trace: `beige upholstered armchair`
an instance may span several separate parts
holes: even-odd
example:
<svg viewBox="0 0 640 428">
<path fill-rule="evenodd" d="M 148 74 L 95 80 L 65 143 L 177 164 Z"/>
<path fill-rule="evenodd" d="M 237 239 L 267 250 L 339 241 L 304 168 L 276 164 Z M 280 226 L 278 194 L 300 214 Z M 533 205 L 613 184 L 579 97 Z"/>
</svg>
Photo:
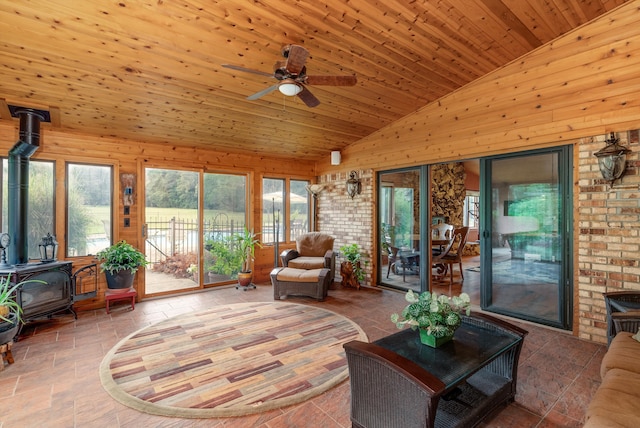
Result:
<svg viewBox="0 0 640 428">
<path fill-rule="evenodd" d="M 286 250 L 281 253 L 281 259 L 284 267 L 303 269 L 317 269 L 326 268 L 330 269 L 330 278 L 332 282 L 335 276 L 335 255 L 333 248 L 335 238 L 329 235 L 319 232 L 312 232 L 299 236 L 296 240 L 296 249 Z"/>
</svg>

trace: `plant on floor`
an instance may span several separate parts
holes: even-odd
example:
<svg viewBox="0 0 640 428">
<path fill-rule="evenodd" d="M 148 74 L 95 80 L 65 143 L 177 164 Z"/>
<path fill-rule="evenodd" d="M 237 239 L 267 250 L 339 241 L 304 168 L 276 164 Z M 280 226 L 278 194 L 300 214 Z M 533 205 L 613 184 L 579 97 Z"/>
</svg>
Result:
<svg viewBox="0 0 640 428">
<path fill-rule="evenodd" d="M 233 236 L 233 240 L 237 246 L 236 249 L 238 256 L 241 261 L 241 268 L 240 272 L 245 273 L 251 272 L 251 264 L 255 257 L 255 246 L 262 248 L 262 245 L 257 238 L 257 234 L 252 231 L 250 231 L 245 227 L 242 233 L 238 233 Z"/>
<path fill-rule="evenodd" d="M 449 297 L 448 295 L 427 292 L 419 293 L 409 290 L 406 294 L 405 299 L 409 303 L 403 310 L 401 314 L 395 313 L 391 315 L 391 321 L 394 322 L 399 329 L 408 324 L 413 329 L 425 329 L 427 333 L 437 338 L 451 336 L 459 326 L 462 321 L 461 313 L 470 314 L 470 296 L 466 293 L 462 293 L 458 296 Z"/>
<path fill-rule="evenodd" d="M 357 244 L 356 243 L 344 245 L 340 248 L 340 253 L 344 260 L 352 265 L 353 275 L 359 283 L 361 281 L 365 278 L 365 272 L 362 266 L 362 255 Z"/>
<path fill-rule="evenodd" d="M 205 244 L 205 248 L 210 254 L 210 259 L 205 253 L 205 266 L 207 271 L 213 274 L 228 276 L 230 278 L 235 278 L 237 274 L 242 268 L 242 261 L 238 256 L 237 252 L 233 250 L 233 237 L 214 236 L 207 240 Z"/>
<path fill-rule="evenodd" d="M 241 269 L 238 275 L 238 281 L 239 285 L 245 288 L 249 286 L 255 287 L 252 283 L 253 278 L 251 268 L 251 264 L 255 257 L 255 246 L 263 247 L 257 238 L 257 234 L 249 230 L 245 227 L 242 233 L 238 233 L 233 236 L 237 256 L 241 262 Z"/>
</svg>

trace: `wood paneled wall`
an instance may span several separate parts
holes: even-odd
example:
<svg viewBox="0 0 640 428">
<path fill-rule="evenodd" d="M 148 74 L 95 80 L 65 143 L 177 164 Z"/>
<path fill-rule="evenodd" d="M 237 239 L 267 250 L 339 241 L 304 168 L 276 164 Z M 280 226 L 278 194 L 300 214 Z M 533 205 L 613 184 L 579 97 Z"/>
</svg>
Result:
<svg viewBox="0 0 640 428">
<path fill-rule="evenodd" d="M 330 166 L 328 158 L 318 165 L 320 174 L 366 167 L 381 169 L 473 158 L 504 152 L 516 151 L 569 143 L 582 137 L 640 128 L 640 1 L 633 1 L 545 45 L 502 68 L 485 76 L 366 137 L 342 151 L 342 164 L 338 167 Z"/>
<path fill-rule="evenodd" d="M 266 176 L 283 176 L 284 171 L 288 177 L 313 181 L 316 175 L 314 162 L 254 156 L 231 154 L 210 150 L 100 138 L 59 132 L 43 122 L 41 132 L 41 145 L 31 159 L 56 160 L 56 236 L 60 246 L 60 256 L 65 252 L 61 249 L 66 248 L 65 235 L 65 161 L 113 165 L 113 176 L 115 211 L 113 216 L 114 232 L 113 242 L 123 239 L 140 249 L 145 248 L 141 230 L 144 223 L 141 206 L 144 202 L 142 189 L 144 184 L 143 175 L 144 166 L 246 173 L 249 178 L 251 223 L 256 231 L 260 232 L 262 211 L 261 202 L 262 178 Z M 135 173 L 137 178 L 135 202 L 130 208 L 130 227 L 124 228 L 123 202 L 120 173 Z M 273 266 L 273 247 L 266 246 L 256 251 L 256 280 L 267 281 L 269 272 Z M 19 121 L 15 119 L 14 123 L 0 122 L 0 151 L 5 157 L 18 138 Z M 100 291 L 97 298 L 77 304 L 81 309 L 85 307 L 92 308 L 104 306 L 104 291 L 106 287 L 104 275 L 100 275 Z M 74 269 L 94 261 L 93 256 L 73 258 Z M 141 291 L 141 276 L 137 275 L 137 287 Z"/>
</svg>

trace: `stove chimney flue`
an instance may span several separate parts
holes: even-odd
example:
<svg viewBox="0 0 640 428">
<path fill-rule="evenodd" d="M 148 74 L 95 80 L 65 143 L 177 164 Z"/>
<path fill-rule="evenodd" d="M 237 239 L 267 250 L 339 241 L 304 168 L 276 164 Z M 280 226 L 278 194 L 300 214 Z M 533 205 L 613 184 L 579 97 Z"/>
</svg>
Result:
<svg viewBox="0 0 640 428">
<path fill-rule="evenodd" d="M 45 121 L 50 121 L 49 112 L 40 110 L 14 106 L 9 106 L 12 116 L 20 118 L 19 139 L 9 151 L 8 162 L 8 232 L 12 238 L 8 251 L 8 262 L 13 265 L 18 264 L 28 263 L 28 211 L 29 179 L 29 158 L 38 150 L 40 142 L 40 122 Z"/>
</svg>

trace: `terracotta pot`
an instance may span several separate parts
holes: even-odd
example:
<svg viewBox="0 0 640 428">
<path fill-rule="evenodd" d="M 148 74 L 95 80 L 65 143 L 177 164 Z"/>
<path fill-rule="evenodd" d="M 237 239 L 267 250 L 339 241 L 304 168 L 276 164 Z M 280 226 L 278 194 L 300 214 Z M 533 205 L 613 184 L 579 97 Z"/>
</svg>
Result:
<svg viewBox="0 0 640 428">
<path fill-rule="evenodd" d="M 245 287 L 249 286 L 251 284 L 252 280 L 252 272 L 250 271 L 248 272 L 239 272 L 238 275 L 238 282 L 240 286 Z"/>
</svg>

